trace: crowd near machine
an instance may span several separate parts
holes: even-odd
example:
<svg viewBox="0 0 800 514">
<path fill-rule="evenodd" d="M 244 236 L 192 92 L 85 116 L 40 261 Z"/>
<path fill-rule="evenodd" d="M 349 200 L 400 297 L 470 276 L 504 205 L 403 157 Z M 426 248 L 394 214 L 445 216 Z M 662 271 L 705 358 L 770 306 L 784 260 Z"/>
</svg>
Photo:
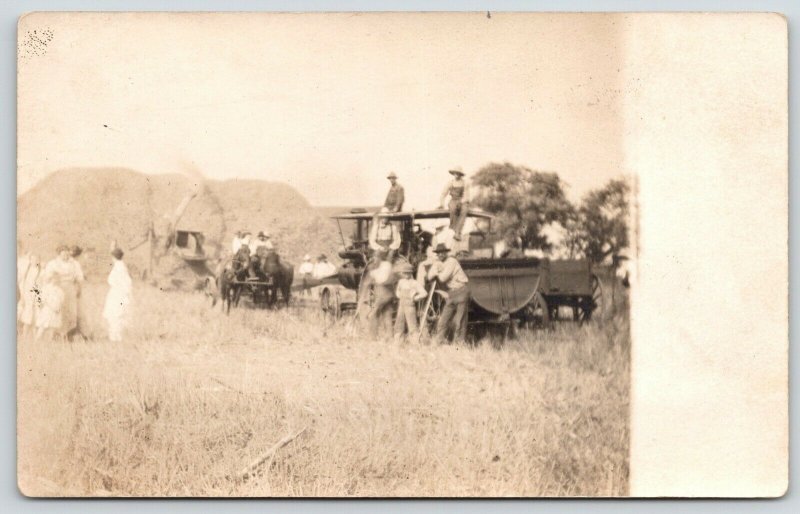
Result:
<svg viewBox="0 0 800 514">
<path fill-rule="evenodd" d="M 571 318 L 579 322 L 587 321 L 602 307 L 600 282 L 586 260 L 558 260 L 518 255 L 513 256 L 497 255 L 491 230 L 492 216 L 482 210 L 470 209 L 467 214 L 473 228 L 462 242 L 456 244 L 451 253 L 459 262 L 469 280 L 470 302 L 467 322 L 472 326 L 498 325 L 512 331 L 522 328 L 548 327 L 552 321 L 565 318 L 564 311 L 571 311 Z M 401 245 L 396 254 L 395 263 L 408 262 L 415 271 L 425 258 L 434 235 L 422 227 L 425 220 L 441 220 L 450 217 L 446 209 L 375 214 L 360 209 L 333 217 L 338 223 L 343 243 L 349 238 L 339 256 L 344 262 L 337 276 L 328 279 L 318 286 L 322 311 L 337 318 L 349 310 L 359 314 L 368 312 L 371 304 L 371 282 L 366 277 L 374 256 L 368 241 L 369 229 L 380 214 L 400 229 Z M 419 314 L 430 326 L 436 323 L 447 296 L 447 291 L 436 288 L 429 302 L 420 302 Z"/>
</svg>

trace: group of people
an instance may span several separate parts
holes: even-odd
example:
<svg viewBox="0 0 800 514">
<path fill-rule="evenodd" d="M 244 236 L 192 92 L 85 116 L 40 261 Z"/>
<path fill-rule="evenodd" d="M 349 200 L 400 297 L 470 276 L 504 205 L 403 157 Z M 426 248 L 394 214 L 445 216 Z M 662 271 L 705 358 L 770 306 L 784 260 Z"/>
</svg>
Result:
<svg viewBox="0 0 800 514">
<path fill-rule="evenodd" d="M 83 252 L 79 246 L 59 245 L 56 249 L 56 256 L 43 266 L 37 254 L 19 252 L 18 263 L 18 298 L 17 315 L 21 336 L 28 337 L 32 331 L 35 341 L 45 337 L 68 340 L 79 338 L 87 339 L 88 326 L 81 300 L 81 294 L 85 277 L 79 259 Z M 123 330 L 130 317 L 132 281 L 124 263 L 122 250 L 114 247 L 112 251 L 112 268 L 108 278 L 109 289 L 104 306 L 103 316 L 108 326 L 109 340 L 121 341 Z"/>
<path fill-rule="evenodd" d="M 449 254 L 460 241 L 469 206 L 469 186 L 461 167 L 455 167 L 448 172 L 453 176 L 441 194 L 439 208 L 443 210 L 445 201 L 449 197 L 449 223 L 443 222 L 438 224 L 427 248 L 427 254 L 418 266 L 415 278 L 412 265 L 404 261 L 394 268 L 395 256 L 401 245 L 400 227 L 390 221 L 388 214 L 401 211 L 405 199 L 404 190 L 399 183 L 396 173 L 392 172 L 387 177 L 391 185 L 380 214 L 372 225 L 369 237 L 369 244 L 376 257 L 371 265 L 370 278 L 373 284 L 374 304 L 370 315 L 372 335 L 376 337 L 393 303 L 397 299 L 398 309 L 393 331 L 395 338 L 401 338 L 405 334 L 412 336 L 419 332 L 416 303 L 428 296 L 427 284 L 447 292 L 447 299 L 437 323 L 435 338 L 440 341 L 449 338 L 463 340 L 466 334 L 466 317 L 469 297 L 468 278 L 457 259 Z M 388 280 L 393 269 L 401 276 L 396 285 Z"/>
<path fill-rule="evenodd" d="M 232 256 L 230 262 L 233 268 L 236 273 L 246 273 L 250 279 L 257 279 L 266 256 L 275 252 L 275 246 L 272 241 L 269 233 L 265 230 L 259 231 L 255 237 L 252 237 L 252 233 L 246 230 L 240 230 L 235 233 L 231 246 Z M 220 263 L 220 266 L 227 266 L 228 259 L 223 258 Z"/>
<path fill-rule="evenodd" d="M 453 237 L 456 241 L 460 240 L 469 207 L 470 189 L 463 170 L 461 166 L 457 166 L 447 171 L 453 177 L 447 183 L 440 196 L 439 209 L 444 209 L 445 201 L 449 198 L 448 206 L 449 214 L 449 228 L 453 233 Z M 398 177 L 395 172 L 391 172 L 386 176 L 390 183 L 390 188 L 385 199 L 382 212 L 387 213 L 401 212 L 405 199 L 404 188 L 398 183 Z"/>
</svg>

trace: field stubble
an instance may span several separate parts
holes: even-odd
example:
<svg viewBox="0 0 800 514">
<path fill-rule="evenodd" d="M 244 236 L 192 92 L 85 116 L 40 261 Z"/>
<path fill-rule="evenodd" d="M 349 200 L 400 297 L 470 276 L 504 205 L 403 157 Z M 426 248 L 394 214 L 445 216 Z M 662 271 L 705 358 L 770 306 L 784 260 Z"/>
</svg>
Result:
<svg viewBox="0 0 800 514">
<path fill-rule="evenodd" d="M 124 343 L 113 344 L 102 338 L 80 343 L 18 341 L 18 477 L 22 493 L 37 496 L 513 496 L 626 495 L 628 482 L 630 347 L 627 314 L 581 326 L 566 323 L 552 331 L 526 333 L 514 342 L 440 346 L 374 341 L 350 334 L 345 320 L 332 325 L 313 309 L 294 308 L 273 312 L 238 309 L 226 317 L 199 295 L 163 293 L 142 286 L 136 290 L 136 321 Z M 93 284 L 85 289 L 83 301 L 92 331 L 102 333 L 99 315 L 106 288 Z M 302 433 L 279 450 L 268 453 L 278 440 Z M 247 474 L 249 464 L 264 460 Z"/>
</svg>

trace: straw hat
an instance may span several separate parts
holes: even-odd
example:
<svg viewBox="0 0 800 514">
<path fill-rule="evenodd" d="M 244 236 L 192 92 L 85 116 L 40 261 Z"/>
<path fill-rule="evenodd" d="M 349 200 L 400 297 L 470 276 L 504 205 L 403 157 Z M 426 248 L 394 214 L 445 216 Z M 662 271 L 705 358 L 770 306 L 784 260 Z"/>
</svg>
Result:
<svg viewBox="0 0 800 514">
<path fill-rule="evenodd" d="M 463 177 L 465 174 L 461 166 L 452 167 L 449 171 L 450 174 L 455 175 L 459 175 Z"/>
</svg>

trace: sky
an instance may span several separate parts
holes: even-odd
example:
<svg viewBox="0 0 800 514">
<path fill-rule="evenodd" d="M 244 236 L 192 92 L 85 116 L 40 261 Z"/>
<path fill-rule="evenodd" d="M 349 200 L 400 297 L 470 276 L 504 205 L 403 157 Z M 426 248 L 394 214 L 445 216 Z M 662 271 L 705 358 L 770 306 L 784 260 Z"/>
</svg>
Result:
<svg viewBox="0 0 800 514">
<path fill-rule="evenodd" d="M 614 15 L 465 13 L 429 14 L 103 14 L 35 13 L 22 18 L 19 29 L 18 102 L 18 195 L 58 168 L 121 166 L 147 173 L 181 172 L 189 164 L 211 179 L 258 178 L 289 183 L 315 205 L 374 205 L 382 202 L 388 188 L 387 173 L 395 170 L 405 188 L 408 208 L 433 208 L 453 166 L 462 166 L 469 176 L 487 163 L 507 161 L 540 170 L 557 172 L 569 185 L 568 194 L 573 199 L 623 173 L 623 121 L 620 92 L 624 54 Z"/>
</svg>

